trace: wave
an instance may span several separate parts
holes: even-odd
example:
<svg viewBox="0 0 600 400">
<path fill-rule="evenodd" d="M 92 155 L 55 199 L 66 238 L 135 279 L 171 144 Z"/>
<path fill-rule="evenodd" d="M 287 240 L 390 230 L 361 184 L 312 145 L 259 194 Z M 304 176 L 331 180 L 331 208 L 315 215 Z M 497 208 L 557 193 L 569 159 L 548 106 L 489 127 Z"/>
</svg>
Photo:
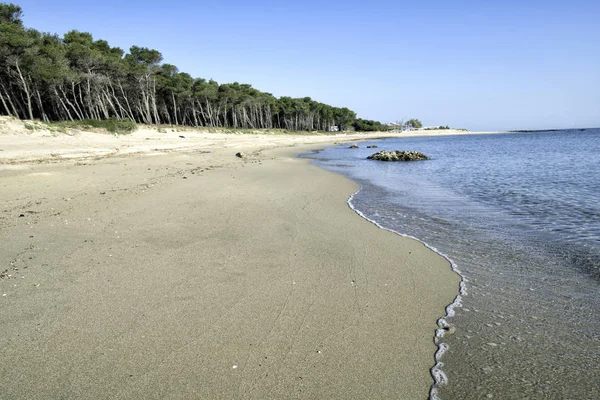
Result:
<svg viewBox="0 0 600 400">
<path fill-rule="evenodd" d="M 449 305 L 445 309 L 446 314 L 437 320 L 438 329 L 435 332 L 434 339 L 437 349 L 434 356 L 435 364 L 431 367 L 430 372 L 434 380 L 429 396 L 431 400 L 440 400 L 437 394 L 439 387 L 448 383 L 447 375 L 443 372 L 442 368 L 444 365 L 441 359 L 448 350 L 449 346 L 441 340 L 447 332 L 452 333 L 456 328 L 447 320 L 455 315 L 455 309 L 462 306 L 462 297 L 467 295 L 466 284 L 468 281 L 464 274 L 460 271 L 456 263 L 447 255 L 443 253 L 433 246 L 418 238 L 408 234 L 400 232 L 394 230 L 383 226 L 378 222 L 369 218 L 362 212 L 354 206 L 353 201 L 354 197 L 362 190 L 362 185 L 358 190 L 350 196 L 347 202 L 350 208 L 363 218 L 380 228 L 396 234 L 419 242 L 427 248 L 441 256 L 448 261 L 451 266 L 452 271 L 458 274 L 461 279 L 459 285 L 459 293 Z"/>
</svg>

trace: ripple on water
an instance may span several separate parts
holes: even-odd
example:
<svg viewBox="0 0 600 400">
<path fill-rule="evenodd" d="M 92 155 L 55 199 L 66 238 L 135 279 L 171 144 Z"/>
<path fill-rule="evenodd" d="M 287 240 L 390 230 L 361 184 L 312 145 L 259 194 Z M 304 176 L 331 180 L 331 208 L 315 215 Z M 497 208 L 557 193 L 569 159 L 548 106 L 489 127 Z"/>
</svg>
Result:
<svg viewBox="0 0 600 400">
<path fill-rule="evenodd" d="M 402 164 L 367 162 L 361 158 L 361 148 L 352 152 L 338 148 L 328 148 L 316 156 L 320 166 L 346 174 L 360 183 L 363 189 L 352 197 L 351 204 L 362 215 L 384 228 L 415 237 L 433 246 L 452 260 L 463 276 L 463 293 L 439 322 L 437 365 L 431 370 L 438 384 L 432 388 L 432 396 L 443 399 L 514 398 L 558 398 L 595 399 L 600 391 L 597 376 L 597 363 L 600 358 L 600 340 L 598 325 L 600 318 L 600 201 L 600 129 L 581 132 L 561 132 L 511 135 L 397 139 L 378 142 L 381 148 L 419 150 L 433 157 L 430 161 Z M 578 159 L 561 158 L 559 148 L 567 147 L 581 155 Z M 455 154 L 470 154 L 470 159 L 457 158 Z"/>
</svg>

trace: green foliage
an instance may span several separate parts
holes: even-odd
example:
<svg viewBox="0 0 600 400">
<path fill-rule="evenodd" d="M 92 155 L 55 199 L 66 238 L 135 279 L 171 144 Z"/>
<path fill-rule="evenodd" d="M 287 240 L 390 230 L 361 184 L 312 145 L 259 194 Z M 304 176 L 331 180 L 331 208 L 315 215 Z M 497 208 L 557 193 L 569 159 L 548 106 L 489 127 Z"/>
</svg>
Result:
<svg viewBox="0 0 600 400">
<path fill-rule="evenodd" d="M 21 19 L 23 14 L 20 6 L 10 3 L 8 4 L 4 3 L 0 3 L 0 24 L 5 24 L 5 23 L 18 25 L 22 27 L 22 21 Z"/>
<path fill-rule="evenodd" d="M 78 129 L 87 129 L 92 128 L 99 129 L 103 129 L 111 133 L 120 134 L 128 134 L 133 132 L 137 126 L 134 121 L 127 119 L 120 120 L 115 118 L 111 118 L 106 120 L 100 120 L 88 119 L 77 121 L 65 121 L 54 123 L 52 125 L 63 128 Z"/>
<path fill-rule="evenodd" d="M 447 130 L 451 129 L 447 124 L 446 126 L 432 127 L 425 128 L 425 130 Z"/>
<path fill-rule="evenodd" d="M 371 120 L 364 120 L 360 118 L 354 121 L 353 126 L 356 131 L 385 131 L 389 130 L 389 127 L 385 125 L 380 122 Z"/>
<path fill-rule="evenodd" d="M 270 93 L 261 92 L 250 85 L 236 82 L 219 84 L 213 80 L 192 77 L 171 64 L 164 63 L 160 51 L 132 45 L 128 53 L 117 47 L 112 47 L 104 40 L 95 40 L 91 33 L 70 30 L 62 37 L 22 27 L 22 9 L 12 4 L 0 3 L 0 113 L 23 119 L 59 122 L 64 121 L 63 126 L 88 126 L 107 129 L 111 132 L 128 132 L 134 129 L 135 123 L 218 128 L 228 128 L 234 131 L 243 130 L 266 129 L 273 132 L 286 131 L 327 131 L 333 126 L 343 131 L 354 125 L 360 130 L 383 130 L 383 126 L 376 121 L 356 120 L 356 112 L 344 107 L 336 107 L 315 101 L 309 97 L 297 98 L 285 97 L 277 98 Z"/>
<path fill-rule="evenodd" d="M 409 119 L 405 124 L 406 127 L 417 129 L 422 128 L 422 124 L 420 120 L 418 119 Z"/>
<path fill-rule="evenodd" d="M 163 58 L 161 53 L 156 50 L 149 49 L 144 47 L 132 46 L 130 49 L 130 53 L 125 56 L 125 61 L 131 65 L 154 66 L 158 66 Z"/>
</svg>

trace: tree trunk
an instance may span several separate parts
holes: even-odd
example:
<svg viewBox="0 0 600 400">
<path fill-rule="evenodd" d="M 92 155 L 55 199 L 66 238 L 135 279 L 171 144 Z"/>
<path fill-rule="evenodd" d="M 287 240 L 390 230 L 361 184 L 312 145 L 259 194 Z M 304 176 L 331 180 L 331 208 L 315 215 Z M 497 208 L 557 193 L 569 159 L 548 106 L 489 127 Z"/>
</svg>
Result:
<svg viewBox="0 0 600 400">
<path fill-rule="evenodd" d="M 33 114 L 31 100 L 31 96 L 28 87 L 27 83 L 22 73 L 17 60 L 15 63 L 15 66 L 22 83 L 26 98 L 28 114 L 29 114 L 29 119 L 33 121 Z"/>
<path fill-rule="evenodd" d="M 0 94 L 0 98 L 4 107 L 5 108 L 7 113 L 9 116 L 13 116 L 13 115 L 2 94 L 1 92 Z M 17 117 L 18 117 L 18 115 L 14 115 Z M 8 100 L 10 101 L 10 97 Z"/>
<path fill-rule="evenodd" d="M 177 106 L 174 94 L 172 91 L 172 100 L 174 109 L 175 125 L 179 125 L 178 121 Z"/>
<path fill-rule="evenodd" d="M 37 98 L 38 102 L 38 106 L 40 110 L 41 115 L 44 122 L 49 122 L 49 120 L 43 108 L 43 105 L 42 100 L 40 95 L 39 90 L 36 89 Z"/>
<path fill-rule="evenodd" d="M 74 121 L 70 112 L 68 108 L 65 103 L 60 96 L 56 88 L 57 87 L 53 87 L 54 91 L 57 98 L 63 107 L 70 121 Z M 68 99 L 67 100 L 68 102 Z"/>
<path fill-rule="evenodd" d="M 130 114 L 131 119 L 134 120 L 135 120 L 134 114 L 132 110 L 127 97 L 124 91 L 120 80 L 118 81 L 120 89 Z"/>
<path fill-rule="evenodd" d="M 71 103 L 67 96 L 62 87 L 60 87 L 61 93 L 62 93 L 67 104 L 70 105 L 73 110 L 77 116 L 78 119 L 81 120 L 83 119 L 82 115 L 80 113 L 73 103 Z"/>
</svg>

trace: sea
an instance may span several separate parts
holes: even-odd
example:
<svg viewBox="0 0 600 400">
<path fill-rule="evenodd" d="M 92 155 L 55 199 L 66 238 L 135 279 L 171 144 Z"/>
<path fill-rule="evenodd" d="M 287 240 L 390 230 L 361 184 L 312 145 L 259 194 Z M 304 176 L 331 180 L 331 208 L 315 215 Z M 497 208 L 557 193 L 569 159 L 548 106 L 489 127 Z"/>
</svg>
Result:
<svg viewBox="0 0 600 400">
<path fill-rule="evenodd" d="M 449 260 L 449 264 L 462 278 L 456 298 L 438 322 L 439 328 L 432 336 L 439 349 L 432 357 L 431 373 L 436 383 L 431 388 L 430 399 L 600 399 L 600 129 L 565 130 L 499 134 L 393 138 L 359 143 L 359 149 L 350 149 L 347 143 L 303 155 L 321 167 L 344 175 L 359 183 L 362 188 L 347 201 L 360 215 L 383 228 L 417 239 Z M 419 151 L 429 156 L 429 160 L 409 162 L 384 162 L 368 160 L 367 156 L 381 149 Z"/>
</svg>

